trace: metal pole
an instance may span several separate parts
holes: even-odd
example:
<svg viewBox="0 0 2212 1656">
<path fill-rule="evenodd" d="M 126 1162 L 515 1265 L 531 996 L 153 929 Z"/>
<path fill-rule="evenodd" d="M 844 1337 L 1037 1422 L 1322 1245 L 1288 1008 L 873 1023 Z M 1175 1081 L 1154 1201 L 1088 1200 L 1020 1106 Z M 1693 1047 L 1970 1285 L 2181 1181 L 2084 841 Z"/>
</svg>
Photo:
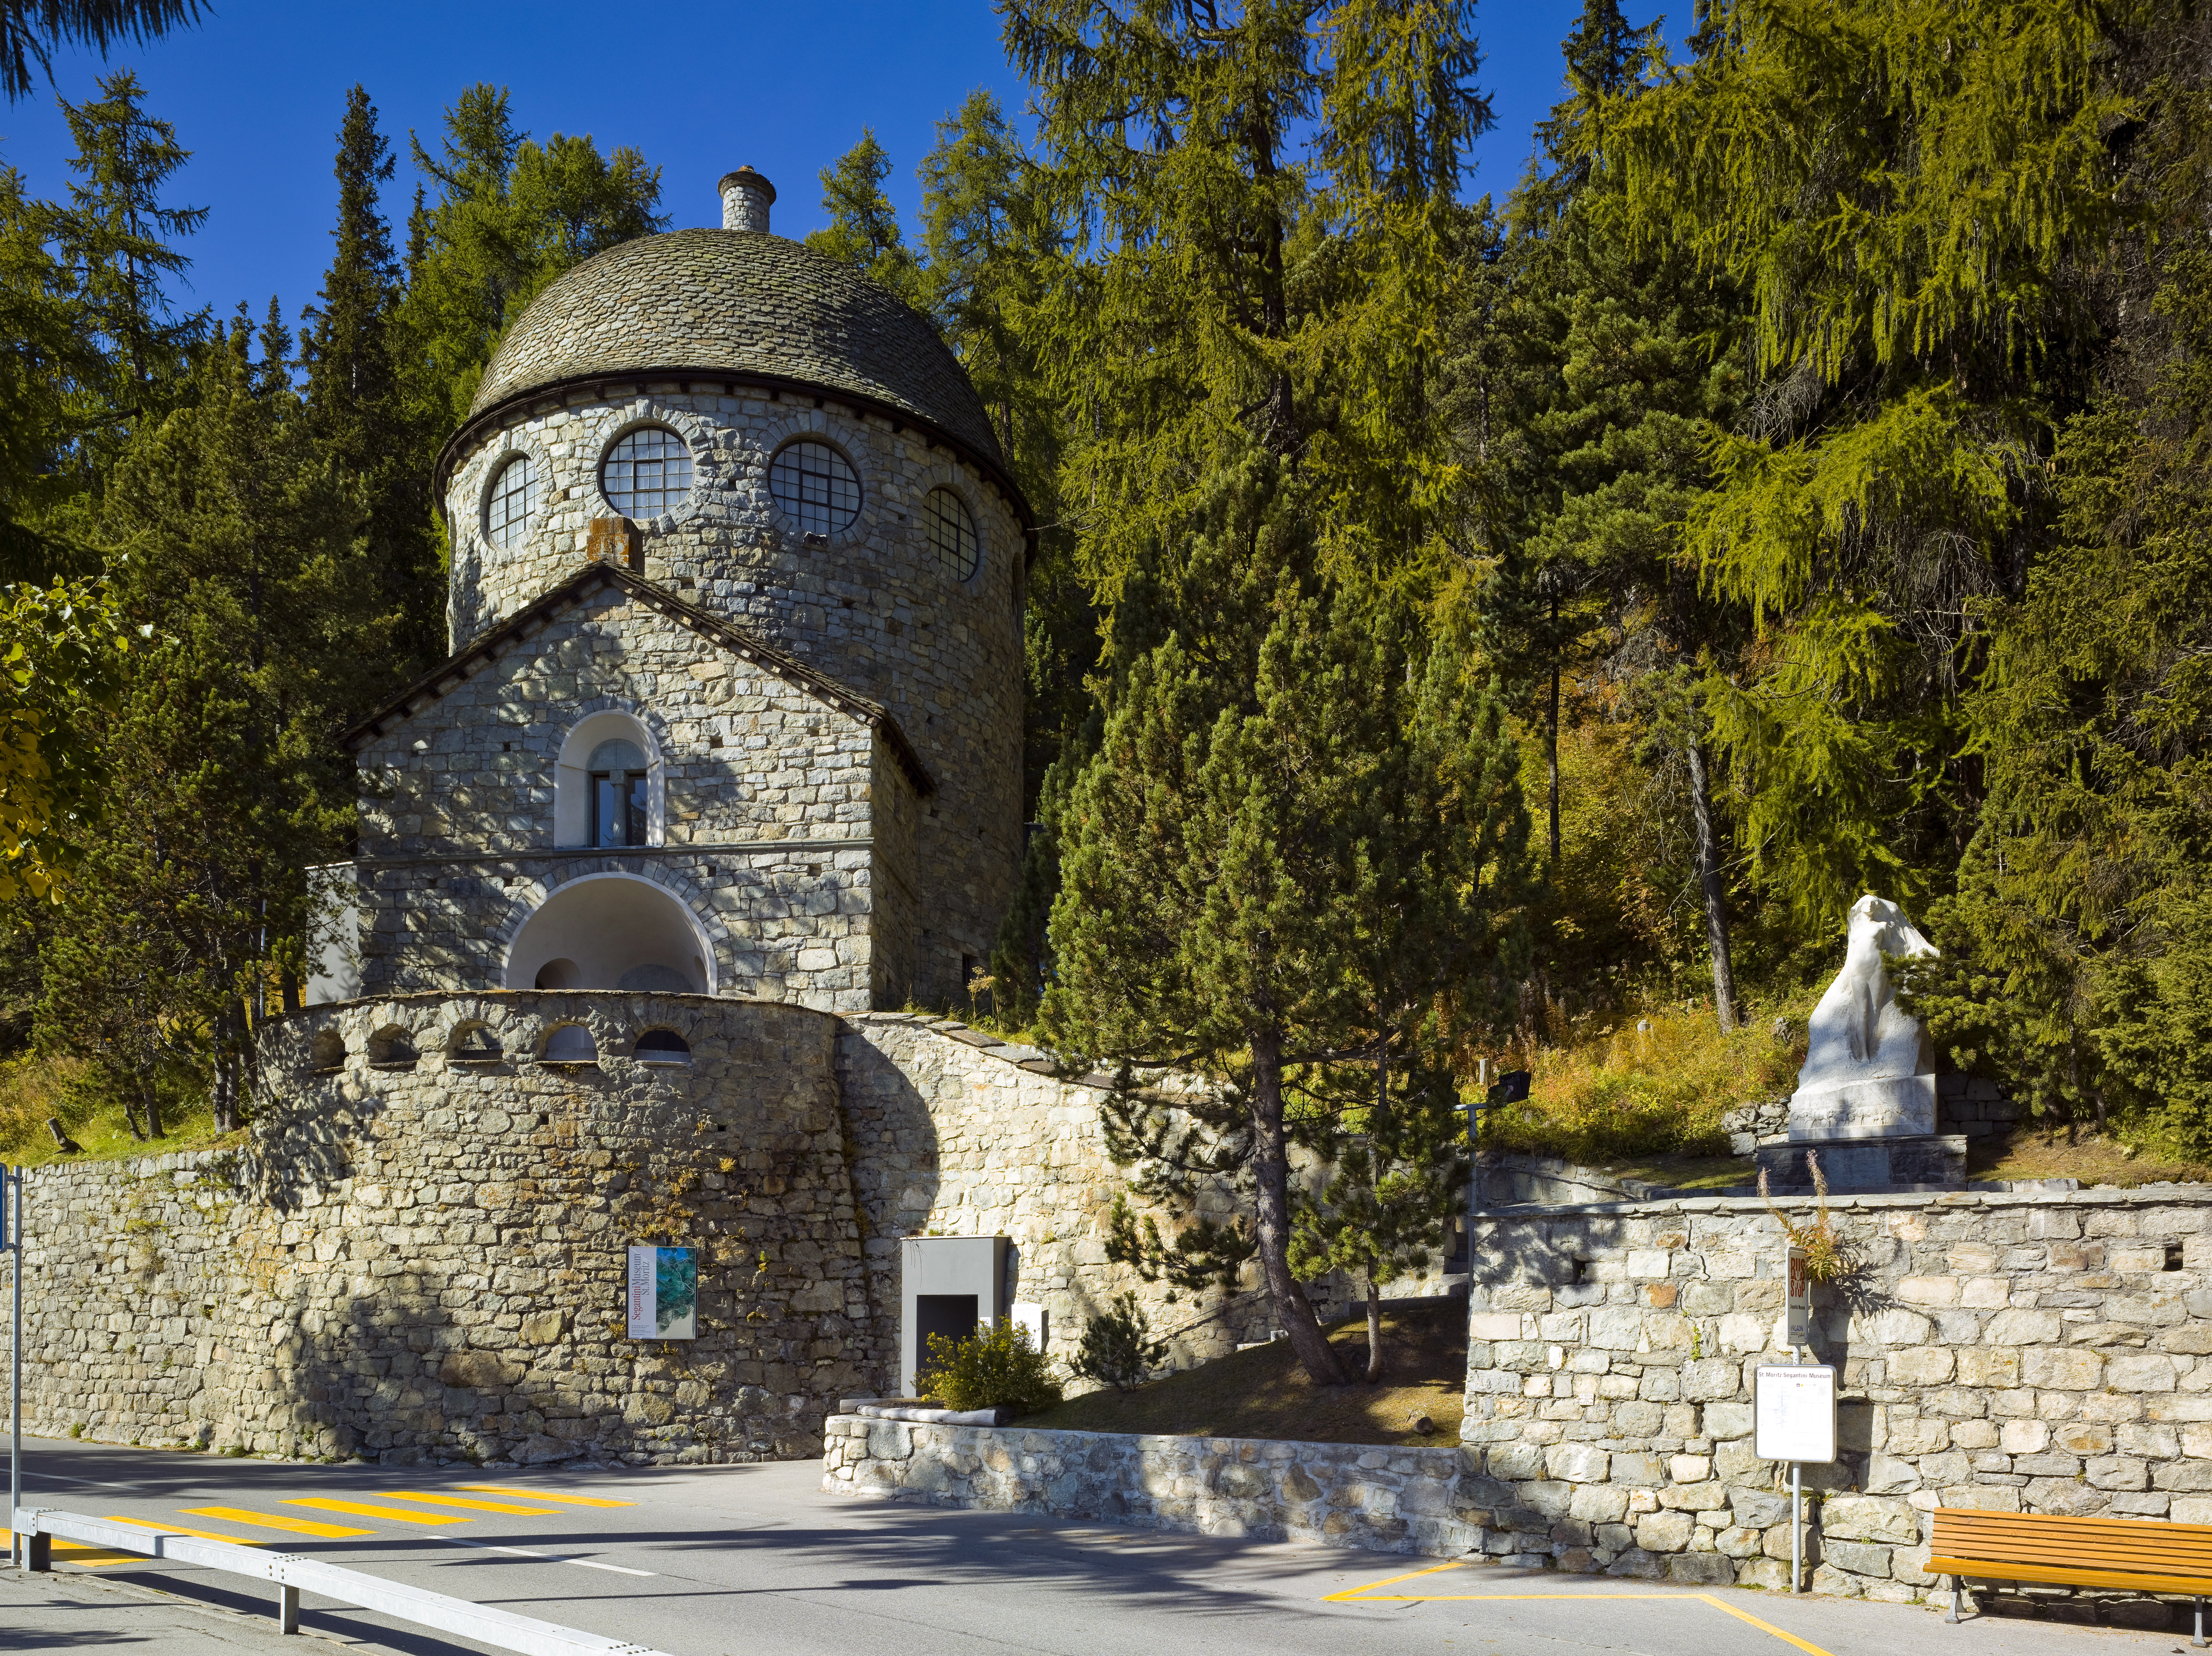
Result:
<svg viewBox="0 0 2212 1656">
<path fill-rule="evenodd" d="M 1802 1590 L 1802 1463 L 1792 1461 L 1791 1470 L 1792 1547 L 1792 1582 L 1790 1592 L 1798 1595 Z"/>
<path fill-rule="evenodd" d="M 10 1254 L 13 1289 L 13 1312 L 11 1323 L 9 1465 L 9 1512 L 12 1555 L 18 1568 L 26 1562 L 27 1545 L 25 1537 L 13 1531 L 15 1513 L 21 1509 L 21 1480 L 22 1410 L 23 1280 L 24 1270 L 23 1233 L 24 1183 L 22 1168 L 19 1166 L 11 1171 L 0 1167 L 0 1178 L 10 1186 L 0 1202 L 0 1216 L 6 1220 L 8 1233 L 4 1239 Z"/>
</svg>

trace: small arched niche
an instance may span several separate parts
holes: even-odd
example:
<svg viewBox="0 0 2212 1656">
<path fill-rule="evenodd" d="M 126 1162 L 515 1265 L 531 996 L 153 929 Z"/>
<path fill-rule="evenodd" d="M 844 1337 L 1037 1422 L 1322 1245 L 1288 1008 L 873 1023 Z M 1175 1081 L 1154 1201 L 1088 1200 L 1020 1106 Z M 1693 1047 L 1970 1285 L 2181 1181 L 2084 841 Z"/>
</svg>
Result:
<svg viewBox="0 0 2212 1656">
<path fill-rule="evenodd" d="M 632 1050 L 635 1062 L 648 1065 L 687 1066 L 691 1062 L 691 1050 L 688 1042 L 673 1032 L 664 1028 L 647 1031 L 637 1038 Z"/>
<path fill-rule="evenodd" d="M 336 1029 L 325 1028 L 317 1033 L 312 1043 L 308 1067 L 311 1073 L 322 1074 L 335 1073 L 343 1068 L 346 1055 L 343 1037 Z"/>
<path fill-rule="evenodd" d="M 557 1026 L 547 1036 L 541 1055 L 543 1062 L 551 1063 L 596 1063 L 598 1056 L 596 1043 L 588 1028 L 580 1024 L 571 1023 Z"/>
<path fill-rule="evenodd" d="M 390 1026 L 380 1030 L 369 1038 L 368 1049 L 368 1061 L 372 1068 L 385 1070 L 411 1070 L 416 1067 L 418 1054 L 410 1032 L 402 1026 Z"/>
<path fill-rule="evenodd" d="M 449 1061 L 462 1064 L 496 1064 L 504 1061 L 505 1055 L 502 1044 L 489 1026 L 479 1021 L 463 1025 L 456 1033 L 448 1050 Z"/>
<path fill-rule="evenodd" d="M 626 712 L 605 711 L 587 716 L 571 729 L 564 740 L 556 761 L 554 839 L 556 847 L 574 849 L 598 847 L 613 849 L 662 844 L 665 814 L 664 769 L 656 743 L 643 722 Z"/>
<path fill-rule="evenodd" d="M 687 909 L 661 886 L 637 876 L 609 874 L 584 876 L 561 887 L 526 922 L 511 948 L 506 976 L 507 988 L 713 993 L 713 952 L 701 927 Z"/>
</svg>

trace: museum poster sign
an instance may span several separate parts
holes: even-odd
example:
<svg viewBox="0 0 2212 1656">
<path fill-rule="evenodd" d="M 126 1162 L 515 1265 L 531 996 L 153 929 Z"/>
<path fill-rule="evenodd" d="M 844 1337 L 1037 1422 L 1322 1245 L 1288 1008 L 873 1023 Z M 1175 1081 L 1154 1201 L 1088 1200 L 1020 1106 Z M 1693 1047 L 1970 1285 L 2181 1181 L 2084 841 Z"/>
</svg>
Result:
<svg viewBox="0 0 2212 1656">
<path fill-rule="evenodd" d="M 629 1248 L 627 1333 L 633 1339 L 693 1339 L 696 1337 L 696 1264 L 694 1249 L 635 1244 Z"/>
</svg>

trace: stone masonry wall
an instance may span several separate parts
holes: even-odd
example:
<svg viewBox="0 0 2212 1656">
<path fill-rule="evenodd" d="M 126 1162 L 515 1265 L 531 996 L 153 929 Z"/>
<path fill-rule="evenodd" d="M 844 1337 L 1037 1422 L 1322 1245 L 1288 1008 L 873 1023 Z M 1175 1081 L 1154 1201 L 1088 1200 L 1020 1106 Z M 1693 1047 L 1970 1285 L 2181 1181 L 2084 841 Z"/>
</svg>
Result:
<svg viewBox="0 0 2212 1656">
<path fill-rule="evenodd" d="M 1811 1536 L 1814 1590 L 1906 1601 L 1924 1593 L 1930 1514 L 1937 1506 L 2212 1523 L 2212 1190 L 2172 1186 L 2133 1191 L 1844 1197 L 1831 1205 L 1854 1265 L 1844 1282 L 1817 1289 L 1815 1356 L 1840 1369 L 1840 1460 L 1805 1474 L 1820 1500 Z M 1706 1199 L 1486 1214 L 1477 1224 L 1464 1446 L 1480 1464 L 1467 1500 L 1486 1555 L 1521 1564 L 1683 1581 L 1785 1586 L 1790 1531 L 1777 1468 L 1753 1455 L 1753 1369 L 1790 1358 L 1775 1347 L 1784 1247 L 1779 1225 L 1758 1201 Z M 1808 1220 L 1812 1204 L 1791 1197 L 1784 1209 Z"/>
<path fill-rule="evenodd" d="M 514 995 L 363 1001 L 295 1015 L 271 1032 L 264 1051 L 269 1091 L 246 1148 L 33 1170 L 28 1184 L 27 1416 L 33 1430 L 121 1442 L 188 1443 L 292 1455 L 538 1463 L 584 1457 L 652 1464 L 811 1456 L 837 1397 L 880 1385 L 832 1068 L 834 1019 L 798 1008 L 675 995 Z M 691 1342 L 631 1342 L 623 1332 L 625 1247 L 641 1241 L 700 1249 L 700 1338 Z M 589 1027 L 601 1055 L 593 1066 L 547 1065 L 532 1056 L 562 1022 Z M 636 1034 L 655 1026 L 678 1031 L 692 1047 L 689 1068 L 645 1067 L 627 1056 Z M 481 1023 L 504 1044 L 502 1062 L 468 1065 L 448 1057 L 453 1041 Z M 410 1034 L 418 1060 L 374 1063 L 396 1031 Z"/>
<path fill-rule="evenodd" d="M 1010 1298 L 1043 1304 L 1048 1312 L 1048 1351 L 1061 1359 L 1073 1355 L 1088 1320 L 1122 1291 L 1137 1293 L 1156 1336 L 1170 1337 L 1170 1362 L 1181 1368 L 1233 1351 L 1237 1342 L 1268 1337 L 1269 1303 L 1252 1269 L 1237 1295 L 1193 1297 L 1107 1259 L 1107 1241 L 1115 1196 L 1128 1194 L 1131 1172 L 1107 1157 L 1098 1115 L 1106 1081 L 1058 1079 L 1043 1055 L 944 1020 L 882 1013 L 846 1018 L 837 1044 L 837 1075 L 853 1135 L 852 1159 L 866 1226 L 865 1249 L 879 1330 L 895 1341 L 900 1306 L 900 1239 L 906 1235 L 1009 1236 Z M 1339 1315 L 1346 1296 L 1340 1283 L 1321 1284 L 1316 1309 Z M 1226 1190 L 1202 1202 L 1201 1214 L 1219 1220 L 1233 1211 Z M 895 1375 L 896 1350 L 888 1345 L 878 1358 Z"/>
<path fill-rule="evenodd" d="M 1458 1556 L 1479 1543 L 1480 1532 L 1459 1517 L 1464 1456 L 1451 1449 L 1392 1449 L 1352 1445 L 943 1426 L 839 1416 L 825 1428 L 823 1491 L 834 1495 L 1048 1515 L 1177 1532 L 1358 1547 L 1388 1552 Z"/>
<path fill-rule="evenodd" d="M 530 915 L 565 883 L 592 874 L 628 872 L 659 886 L 709 928 L 720 992 L 853 1011 L 905 993 L 912 977 L 913 788 L 879 733 L 765 668 L 746 662 L 617 588 L 604 586 L 488 667 L 362 746 L 361 880 L 363 987 L 370 993 L 504 987 L 505 950 Z M 630 715 L 649 731 L 658 752 L 659 844 L 623 849 L 558 850 L 555 831 L 556 768 L 566 734 L 582 719 L 609 709 Z M 880 883 L 902 880 L 885 940 L 871 925 Z M 878 843 L 877 816 L 891 832 Z"/>
<path fill-rule="evenodd" d="M 547 589 L 583 560 L 590 523 L 613 513 L 599 484 L 602 456 L 625 431 L 652 423 L 678 431 L 693 455 L 694 488 L 678 509 L 641 525 L 644 575 L 889 709 L 938 782 L 916 828 L 918 882 L 927 893 L 915 995 L 931 1004 L 952 1005 L 964 994 L 963 959 L 984 961 L 1018 873 L 1020 853 L 1023 535 L 1017 516 L 981 472 L 917 429 L 825 399 L 687 382 L 641 383 L 551 395 L 518 411 L 459 461 L 447 492 L 454 546 L 450 614 L 455 648 Z M 809 539 L 769 490 L 768 466 L 779 447 L 800 436 L 827 442 L 851 463 L 862 490 L 859 518 L 837 535 Z M 536 462 L 544 503 L 514 547 L 495 548 L 483 532 L 485 494 L 501 466 L 520 454 Z M 921 528 L 921 502 L 937 487 L 951 489 L 967 504 L 981 537 L 981 563 L 971 579 L 958 581 L 929 549 Z"/>
</svg>

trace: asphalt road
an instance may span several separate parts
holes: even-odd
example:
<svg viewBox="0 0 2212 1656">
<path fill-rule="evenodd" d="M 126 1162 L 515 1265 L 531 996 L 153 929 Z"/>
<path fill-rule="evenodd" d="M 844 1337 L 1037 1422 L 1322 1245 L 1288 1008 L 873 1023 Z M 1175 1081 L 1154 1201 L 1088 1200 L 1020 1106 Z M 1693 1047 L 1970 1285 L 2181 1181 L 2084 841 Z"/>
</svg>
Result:
<svg viewBox="0 0 2212 1656">
<path fill-rule="evenodd" d="M 300 1465 L 40 1440 L 29 1446 L 25 1502 L 258 1543 L 683 1656 L 995 1656 L 1018 1651 L 1069 1656 L 1169 1656 L 1196 1651 L 1264 1651 L 1269 1656 L 1402 1656 L 1408 1649 L 1464 1656 L 1564 1656 L 1626 1651 L 1656 1656 L 2166 1656 L 2186 1639 L 1991 1617 L 1953 1629 L 1926 1609 L 1725 1590 L 1704 1594 L 1641 1583 L 1443 1564 L 1433 1560 L 1178 1537 L 1018 1516 L 841 1500 L 819 1494 L 815 1464 L 556 1473 Z M 42 1577 L 0 1568 L 0 1653 L 129 1646 L 136 1656 L 222 1656 L 315 1648 L 278 1641 L 268 1595 L 235 1576 L 70 1553 L 57 1546 L 58 1569 Z M 481 1648 L 307 1596 L 302 1630 L 377 1653 L 438 1656 Z"/>
</svg>

